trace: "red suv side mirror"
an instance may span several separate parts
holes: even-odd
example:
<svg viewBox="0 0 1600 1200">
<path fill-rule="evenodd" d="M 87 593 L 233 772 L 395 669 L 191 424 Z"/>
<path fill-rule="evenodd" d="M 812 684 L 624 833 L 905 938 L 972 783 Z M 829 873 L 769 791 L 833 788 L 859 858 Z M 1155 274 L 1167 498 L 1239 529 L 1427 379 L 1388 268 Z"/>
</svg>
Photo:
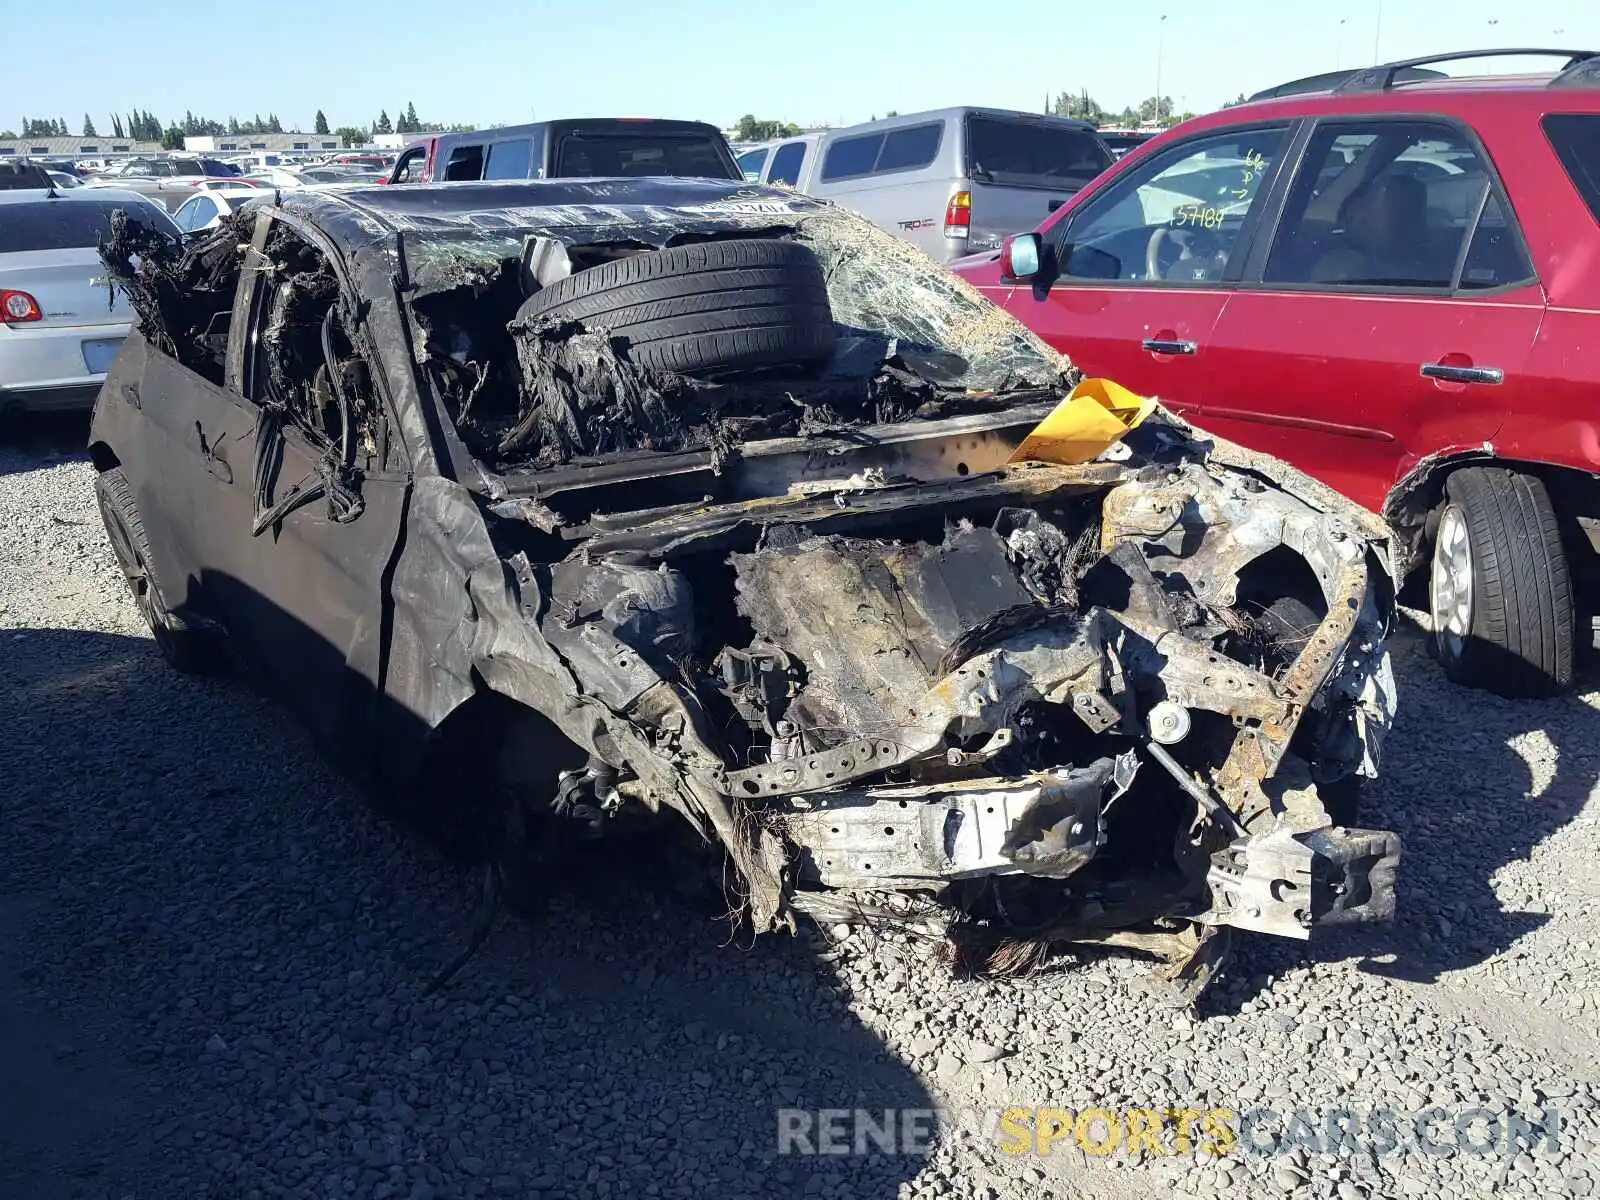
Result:
<svg viewBox="0 0 1600 1200">
<path fill-rule="evenodd" d="M 1000 266 L 1002 282 L 1014 282 L 1034 279 L 1040 273 L 1042 258 L 1041 240 L 1037 233 L 1026 233 L 1006 237 L 1001 247 Z"/>
</svg>

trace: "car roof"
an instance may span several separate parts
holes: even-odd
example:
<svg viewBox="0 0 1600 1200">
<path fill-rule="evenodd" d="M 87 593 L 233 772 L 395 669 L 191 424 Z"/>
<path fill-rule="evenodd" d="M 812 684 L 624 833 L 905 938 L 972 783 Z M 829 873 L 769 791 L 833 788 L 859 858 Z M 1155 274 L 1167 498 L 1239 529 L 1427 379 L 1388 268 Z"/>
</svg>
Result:
<svg viewBox="0 0 1600 1200">
<path fill-rule="evenodd" d="M 241 186 L 197 189 L 194 195 L 185 200 L 185 204 L 199 196 L 219 197 L 230 200 L 239 198 L 252 199 L 271 195 L 274 189 L 266 187 Z"/>
<path fill-rule="evenodd" d="M 1503 116 L 1508 109 L 1522 108 L 1536 113 L 1600 113 L 1600 86 L 1551 86 L 1555 76 L 1547 73 L 1539 75 L 1451 77 L 1397 83 L 1382 89 L 1346 89 L 1297 92 L 1251 100 L 1190 119 L 1128 151 L 1121 162 L 1160 153 L 1176 139 L 1210 131 L 1221 131 L 1257 124 L 1332 117 L 1400 116 L 1457 118 L 1475 125 Z"/>
<path fill-rule="evenodd" d="M 1230 114 L 1283 102 L 1296 108 L 1305 103 L 1320 111 L 1317 101 L 1366 111 L 1387 106 L 1412 110 L 1420 104 L 1443 105 L 1487 95 L 1499 98 L 1531 97 L 1563 107 L 1573 102 L 1585 107 L 1600 95 L 1600 51 L 1515 47 L 1472 51 L 1458 51 L 1324 73 L 1287 82 L 1259 91 L 1243 104 L 1229 109 Z M 1448 63 L 1502 59 L 1552 58 L 1565 60 L 1559 70 L 1492 74 L 1450 75 L 1437 68 Z"/>
<path fill-rule="evenodd" d="M 890 129 L 971 115 L 1003 119 L 1020 119 L 1031 123 L 1078 128 L 1095 132 L 1094 123 L 1079 119 L 1038 113 L 979 106 L 953 106 L 944 108 L 913 113 L 905 113 L 824 131 L 817 136 L 853 134 L 881 129 Z"/>
<path fill-rule="evenodd" d="M 63 203 L 84 201 L 107 202 L 129 202 L 144 205 L 155 205 L 154 201 L 136 192 L 126 189 L 103 187 L 80 187 L 55 192 L 52 198 L 50 191 L 42 189 L 23 189 L 0 191 L 0 205 L 45 200 Z"/>
</svg>

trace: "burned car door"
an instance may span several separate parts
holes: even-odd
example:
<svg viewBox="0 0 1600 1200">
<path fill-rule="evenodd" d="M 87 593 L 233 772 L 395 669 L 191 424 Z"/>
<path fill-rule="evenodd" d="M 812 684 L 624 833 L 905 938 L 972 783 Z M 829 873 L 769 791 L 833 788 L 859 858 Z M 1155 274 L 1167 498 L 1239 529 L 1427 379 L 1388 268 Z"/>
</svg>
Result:
<svg viewBox="0 0 1600 1200">
<path fill-rule="evenodd" d="M 323 738 L 336 748 L 361 753 L 381 675 L 386 581 L 408 502 L 409 473 L 358 331 L 360 304 L 331 253 L 277 217 L 251 249 L 240 289 L 253 288 L 250 323 L 229 369 L 241 390 L 233 397 L 251 413 L 253 434 L 233 487 L 247 501 L 233 513 L 236 578 L 228 604 L 230 633 Z"/>
<path fill-rule="evenodd" d="M 184 618 L 222 619 L 228 566 L 234 554 L 230 532 L 248 518 L 249 463 L 255 418 L 240 398 L 222 386 L 222 352 L 208 353 L 202 339 L 191 335 L 195 329 L 216 329 L 211 345 L 226 341 L 231 290 L 208 298 L 190 292 L 192 311 L 162 314 L 168 322 L 132 331 L 102 389 L 91 428 L 91 443 L 113 448 L 135 496 L 162 581 L 165 605 Z"/>
</svg>

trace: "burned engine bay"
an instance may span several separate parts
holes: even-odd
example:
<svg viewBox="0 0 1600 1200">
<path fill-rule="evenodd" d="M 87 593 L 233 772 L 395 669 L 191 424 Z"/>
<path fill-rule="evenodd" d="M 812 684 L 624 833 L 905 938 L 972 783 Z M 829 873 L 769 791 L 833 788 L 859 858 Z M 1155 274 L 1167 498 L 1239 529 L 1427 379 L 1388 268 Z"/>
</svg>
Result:
<svg viewBox="0 0 1600 1200">
<path fill-rule="evenodd" d="M 1014 464 L 940 484 L 872 479 L 594 530 L 570 556 L 545 568 L 517 556 L 513 569 L 544 598 L 539 630 L 584 698 L 627 734 L 598 740 L 596 805 L 678 806 L 730 849 L 758 927 L 783 922 L 791 909 L 827 921 L 885 921 L 930 932 L 966 970 L 1024 970 L 1059 943 L 1118 943 L 1165 957 L 1175 977 L 1203 984 L 1215 933 L 1228 926 L 1304 939 L 1315 925 L 1389 918 L 1400 846 L 1394 834 L 1346 827 L 1355 789 L 1374 772 L 1395 699 L 1384 648 L 1390 582 L 1360 527 L 1320 512 L 1251 471 L 1227 468 L 1178 423 L 1159 417 L 1133 433 L 1123 460 L 1079 465 Z"/>
<path fill-rule="evenodd" d="M 1314 927 L 1392 917 L 1400 846 L 1395 834 L 1356 827 L 1359 783 L 1375 774 L 1396 701 L 1385 642 L 1394 603 L 1385 530 L 1375 518 L 1289 467 L 1195 431 L 1162 408 L 1092 462 L 1012 461 L 1014 450 L 1078 380 L 1071 366 L 961 281 L 861 218 L 803 198 L 755 189 L 759 196 L 686 209 L 599 207 L 583 219 L 531 210 L 462 218 L 361 217 L 370 253 L 399 284 L 407 346 L 359 331 L 345 303 L 336 359 L 367 360 L 348 387 L 366 413 L 374 376 L 414 370 L 423 403 L 437 402 L 465 484 L 417 485 L 407 556 L 480 523 L 493 561 L 400 563 L 395 590 L 450 599 L 461 623 L 413 658 L 435 665 L 462 654 L 455 672 L 540 714 L 589 760 L 526 801 L 543 817 L 582 811 L 599 826 L 629 810 L 676 811 L 731 861 L 737 911 L 759 932 L 815 920 L 887 923 L 935 938 L 961 970 L 1024 972 L 1064 945 L 1119 945 L 1161 957 L 1172 980 L 1203 987 L 1234 928 L 1306 939 Z M 645 362 L 606 322 L 530 314 L 542 290 L 600 267 L 698 244 L 765 239 L 808 247 L 827 289 L 827 350 L 808 362 L 677 373 Z M 442 721 L 445 702 L 422 698 L 409 706 Z M 202 241 L 184 259 L 216 269 Z"/>
</svg>

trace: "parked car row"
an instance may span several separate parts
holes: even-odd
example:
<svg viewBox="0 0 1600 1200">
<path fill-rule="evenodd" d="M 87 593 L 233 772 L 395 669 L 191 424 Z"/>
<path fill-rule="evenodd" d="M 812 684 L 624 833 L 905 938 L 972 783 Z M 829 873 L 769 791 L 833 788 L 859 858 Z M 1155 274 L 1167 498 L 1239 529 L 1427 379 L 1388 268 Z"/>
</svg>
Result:
<svg viewBox="0 0 1600 1200">
<path fill-rule="evenodd" d="M 463 133 L 436 133 L 417 138 L 400 153 L 387 182 L 408 183 L 586 177 L 693 177 L 719 179 L 741 179 L 726 139 L 715 126 L 699 122 L 638 119 L 597 118 L 580 120 L 549 121 Z"/>
<path fill-rule="evenodd" d="M 962 107 L 898 116 L 851 127 L 800 135 L 746 151 L 739 158 L 741 173 L 750 180 L 781 185 L 852 208 L 883 228 L 917 245 L 937 261 L 949 262 L 975 251 L 998 247 L 1003 236 L 1036 225 L 1111 164 L 1114 156 L 1088 122 L 1003 110 Z"/>
</svg>

